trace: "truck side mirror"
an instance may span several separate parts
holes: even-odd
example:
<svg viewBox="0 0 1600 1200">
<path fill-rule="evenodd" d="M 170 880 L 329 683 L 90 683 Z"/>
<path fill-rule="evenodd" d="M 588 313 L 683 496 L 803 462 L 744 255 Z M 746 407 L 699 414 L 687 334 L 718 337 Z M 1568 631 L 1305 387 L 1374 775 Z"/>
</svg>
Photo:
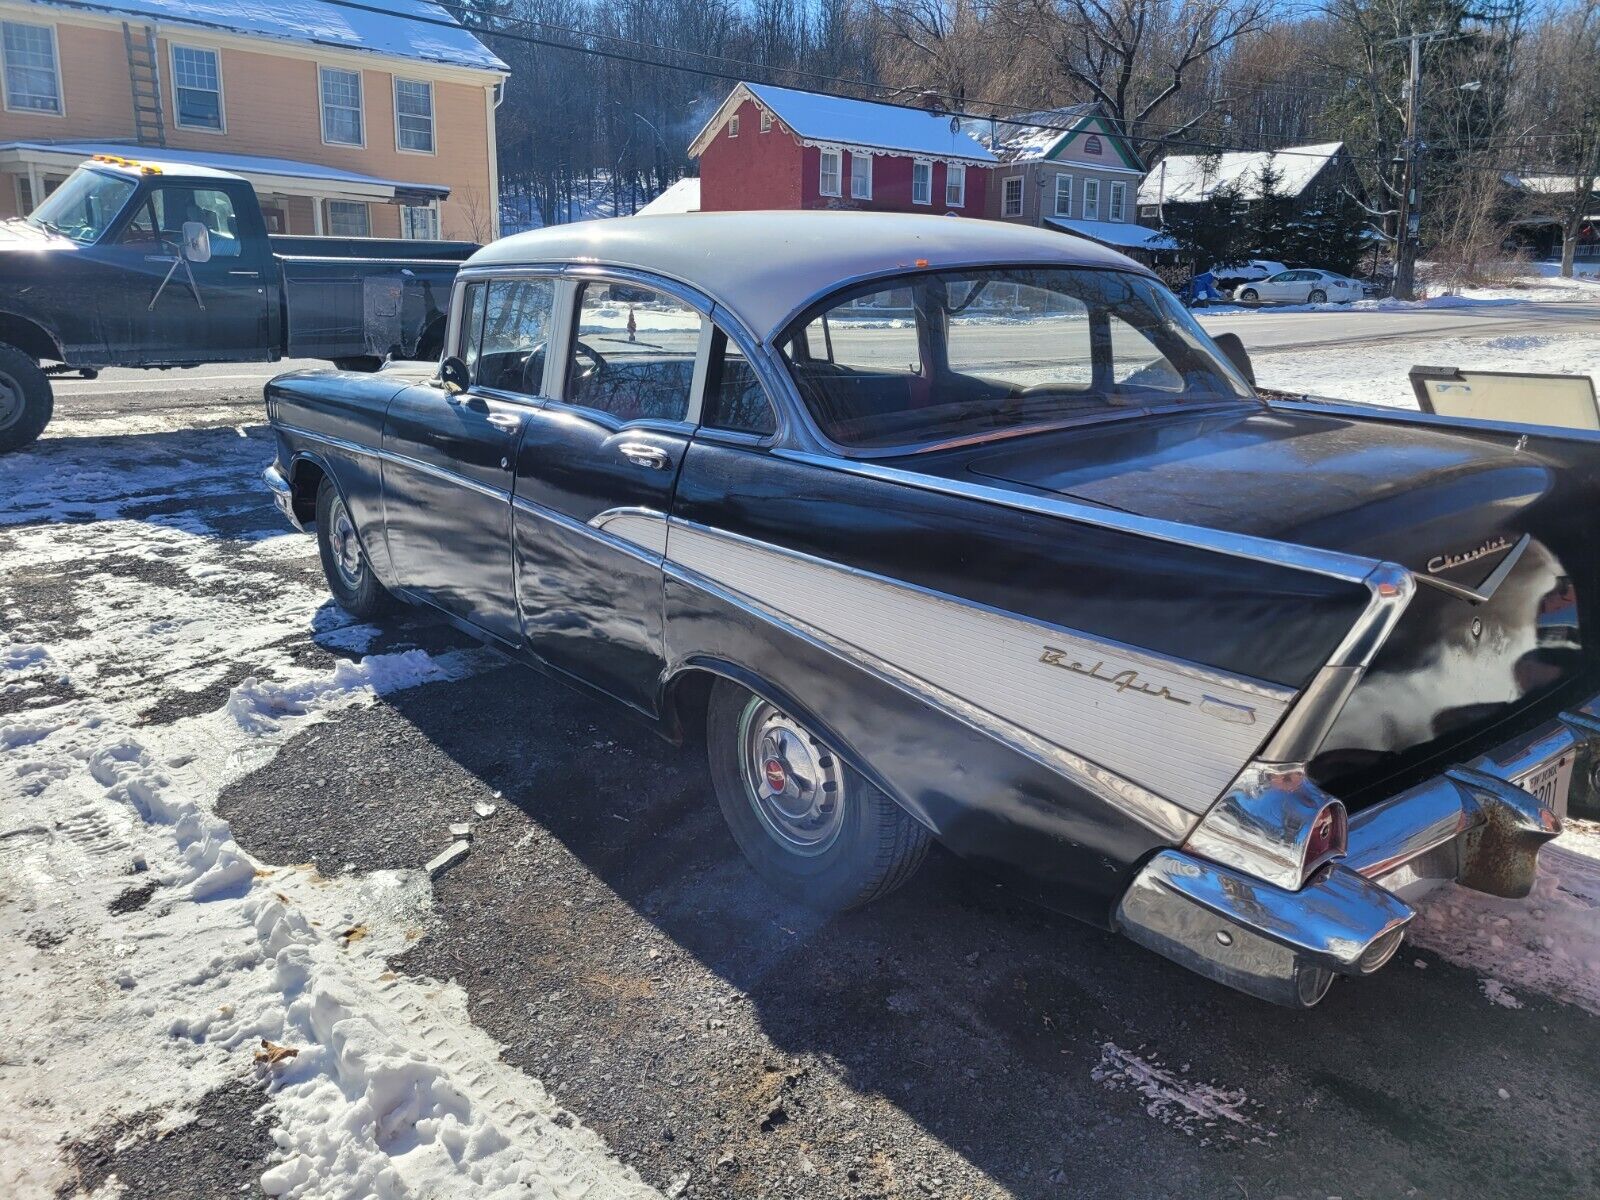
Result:
<svg viewBox="0 0 1600 1200">
<path fill-rule="evenodd" d="M 202 264 L 209 262 L 212 256 L 212 250 L 209 237 L 209 229 L 202 221 L 185 221 L 182 226 L 182 247 L 183 257 L 190 262 Z"/>
<path fill-rule="evenodd" d="M 1238 335 L 1231 332 L 1223 332 L 1214 336 L 1213 340 L 1218 348 L 1229 361 L 1245 378 L 1253 387 L 1257 382 L 1250 357 Z"/>
<path fill-rule="evenodd" d="M 467 365 L 460 357 L 451 356 L 444 359 L 440 368 L 440 378 L 447 392 L 457 394 L 465 391 L 471 382 Z"/>
</svg>

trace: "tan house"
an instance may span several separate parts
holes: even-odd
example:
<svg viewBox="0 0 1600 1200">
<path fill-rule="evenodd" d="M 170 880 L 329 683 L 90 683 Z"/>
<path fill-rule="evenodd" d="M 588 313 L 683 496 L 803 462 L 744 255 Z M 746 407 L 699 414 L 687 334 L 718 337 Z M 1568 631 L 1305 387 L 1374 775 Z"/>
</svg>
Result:
<svg viewBox="0 0 1600 1200">
<path fill-rule="evenodd" d="M 24 214 L 93 152 L 152 157 L 232 170 L 254 183 L 273 233 L 491 240 L 499 232 L 495 108 L 508 68 L 439 5 L 422 0 L 383 0 L 384 14 L 313 0 L 99 0 L 68 6 L 31 0 L 0 1 L 0 217 Z"/>
<path fill-rule="evenodd" d="M 1159 232 L 1141 227 L 1136 221 L 1136 199 L 1146 169 L 1097 104 L 1089 103 L 1042 111 L 1004 119 L 966 122 L 967 129 L 986 143 L 1001 162 L 989 174 L 990 199 L 989 214 L 995 219 L 1041 226 L 1092 240 L 1149 262 L 1171 247 Z"/>
</svg>

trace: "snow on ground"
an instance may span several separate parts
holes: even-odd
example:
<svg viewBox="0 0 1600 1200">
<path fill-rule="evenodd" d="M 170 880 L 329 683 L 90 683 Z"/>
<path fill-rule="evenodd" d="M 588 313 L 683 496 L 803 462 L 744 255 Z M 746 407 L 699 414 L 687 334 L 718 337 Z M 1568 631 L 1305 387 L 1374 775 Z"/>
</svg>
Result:
<svg viewBox="0 0 1600 1200">
<path fill-rule="evenodd" d="M 1349 345 L 1330 344 L 1280 351 L 1265 348 L 1252 352 L 1257 378 L 1263 386 L 1320 396 L 1407 408 L 1418 407 L 1407 375 L 1413 365 L 1467 366 L 1480 370 L 1590 375 L 1600 388 L 1600 337 L 1587 334 L 1517 334 L 1486 338 L 1442 338 L 1429 342 L 1416 340 L 1366 341 Z"/>
<path fill-rule="evenodd" d="M 1539 992 L 1555 996 L 1600 1015 L 1600 822 L 1570 820 L 1562 835 L 1541 852 L 1538 877 L 1531 895 L 1523 900 L 1506 900 L 1452 886 L 1426 899 L 1408 937 L 1413 943 L 1484 975 L 1483 991 L 1488 1002 L 1515 1008 L 1523 1006 L 1517 992 Z"/>
<path fill-rule="evenodd" d="M 297 1197 L 642 1196 L 654 1194 L 534 1081 L 499 1062 L 499 1048 L 469 1024 L 460 988 L 396 975 L 385 962 L 418 935 L 430 907 L 430 882 L 420 870 L 323 879 L 310 867 L 256 862 L 212 810 L 223 786 L 269 762 L 288 738 L 311 722 L 401 688 L 480 670 L 481 651 L 404 649 L 345 661 L 305 652 L 317 640 L 359 651 L 376 635 L 326 603 L 309 538 L 264 532 L 254 480 L 268 449 L 260 431 L 225 429 L 76 442 L 55 439 L 6 461 L 7 493 L 0 501 L 0 613 L 0 959 L 0 1043 L 0 1196 L 53 1196 L 68 1178 L 60 1146 L 119 1117 L 155 1112 L 160 1129 L 186 1124 L 205 1095 L 241 1077 L 264 1081 L 279 1160 L 260 1180 L 268 1195 Z M 11 581 L 56 588 L 56 612 L 28 611 L 15 602 Z M 151 710 L 176 702 L 192 714 L 157 722 Z"/>
<path fill-rule="evenodd" d="M 1510 263 L 1494 273 L 1500 277 L 1496 283 L 1456 284 L 1441 274 L 1430 275 L 1427 264 L 1421 264 L 1420 286 L 1425 294 L 1421 299 L 1407 301 L 1388 297 L 1347 303 L 1238 305 L 1211 303 L 1198 311 L 1209 314 L 1343 312 L 1392 312 L 1490 307 L 1520 302 L 1559 303 L 1592 303 L 1600 300 L 1600 263 L 1588 262 L 1575 265 L 1575 278 L 1561 278 L 1558 263 Z"/>
</svg>

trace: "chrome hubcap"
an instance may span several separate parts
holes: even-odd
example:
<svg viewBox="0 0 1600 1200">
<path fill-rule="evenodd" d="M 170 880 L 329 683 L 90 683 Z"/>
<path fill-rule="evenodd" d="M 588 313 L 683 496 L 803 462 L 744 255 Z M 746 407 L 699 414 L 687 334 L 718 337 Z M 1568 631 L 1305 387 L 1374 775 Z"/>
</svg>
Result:
<svg viewBox="0 0 1600 1200">
<path fill-rule="evenodd" d="M 23 407 L 22 390 L 9 375 L 0 372 L 0 429 L 7 428 L 21 418 Z"/>
<path fill-rule="evenodd" d="M 360 545 L 355 528 L 342 499 L 335 499 L 330 512 L 330 543 L 336 567 L 343 582 L 352 590 L 359 588 L 361 581 L 362 562 Z"/>
<path fill-rule="evenodd" d="M 740 716 L 739 735 L 747 797 L 767 832 L 789 851 L 809 856 L 823 853 L 836 841 L 842 826 L 846 795 L 842 768 L 835 756 L 798 723 L 767 702 L 753 697 Z"/>
</svg>

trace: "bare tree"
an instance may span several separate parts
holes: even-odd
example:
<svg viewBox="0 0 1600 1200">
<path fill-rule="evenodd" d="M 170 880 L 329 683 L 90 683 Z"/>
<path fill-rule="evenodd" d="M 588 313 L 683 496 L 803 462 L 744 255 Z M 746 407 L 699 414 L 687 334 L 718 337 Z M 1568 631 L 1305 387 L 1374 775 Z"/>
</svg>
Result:
<svg viewBox="0 0 1600 1200">
<path fill-rule="evenodd" d="M 1600 37 L 1600 2 L 1589 0 L 1582 8 L 1559 15 L 1539 32 L 1531 92 L 1548 139 L 1551 173 L 1569 184 L 1548 197 L 1556 205 L 1563 229 L 1561 275 L 1570 278 L 1574 273 L 1576 247 L 1585 218 L 1591 215 L 1600 167 Z"/>
</svg>

